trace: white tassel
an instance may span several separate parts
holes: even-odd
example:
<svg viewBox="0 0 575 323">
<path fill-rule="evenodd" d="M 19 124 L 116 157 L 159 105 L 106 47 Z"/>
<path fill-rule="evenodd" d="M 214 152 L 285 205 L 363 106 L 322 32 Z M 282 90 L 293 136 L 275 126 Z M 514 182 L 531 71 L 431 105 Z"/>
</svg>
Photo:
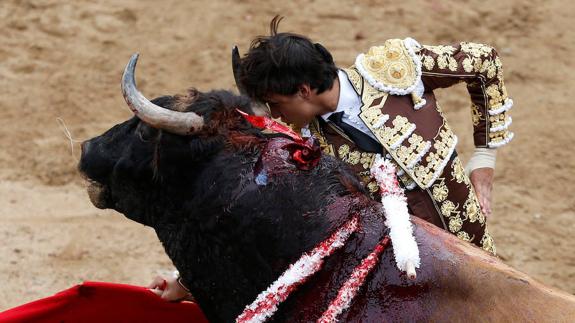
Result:
<svg viewBox="0 0 575 323">
<path fill-rule="evenodd" d="M 371 174 L 376 180 L 380 188 L 380 192 L 382 196 L 382 203 L 386 218 L 386 224 L 389 228 L 396 264 L 398 269 L 407 273 L 410 279 L 416 279 L 415 269 L 420 267 L 420 263 L 419 250 L 413 234 L 413 227 L 411 223 L 405 195 L 398 182 L 394 165 L 380 156 L 378 154 L 371 169 Z"/>
</svg>

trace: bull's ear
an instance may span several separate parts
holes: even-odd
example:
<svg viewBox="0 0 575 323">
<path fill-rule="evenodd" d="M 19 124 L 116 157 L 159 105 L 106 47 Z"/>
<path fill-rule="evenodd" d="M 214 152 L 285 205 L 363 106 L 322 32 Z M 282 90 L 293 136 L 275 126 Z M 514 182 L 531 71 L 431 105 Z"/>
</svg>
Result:
<svg viewBox="0 0 575 323">
<path fill-rule="evenodd" d="M 160 134 L 160 130 L 154 128 L 147 124 L 141 121 L 138 125 L 135 132 L 143 142 L 152 142 L 157 141 L 158 138 Z"/>
</svg>

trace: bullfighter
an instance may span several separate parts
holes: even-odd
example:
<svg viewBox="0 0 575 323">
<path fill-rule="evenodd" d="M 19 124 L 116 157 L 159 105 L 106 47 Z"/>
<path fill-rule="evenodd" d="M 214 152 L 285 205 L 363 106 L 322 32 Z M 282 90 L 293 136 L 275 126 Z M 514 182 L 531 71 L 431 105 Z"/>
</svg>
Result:
<svg viewBox="0 0 575 323">
<path fill-rule="evenodd" d="M 504 85 L 501 59 L 495 49 L 483 44 L 464 42 L 451 45 L 429 46 L 421 45 L 413 39 L 390 39 L 358 56 L 350 68 L 337 68 L 329 50 L 303 35 L 277 32 L 281 17 L 276 16 L 271 23 L 271 35 L 254 38 L 248 52 L 234 68 L 239 88 L 253 99 L 266 104 L 271 115 L 318 139 L 324 152 L 345 161 L 363 180 L 367 190 L 373 197 L 377 196 L 378 186 L 368 173 L 377 153 L 390 159 L 398 171 L 397 175 L 406 195 L 410 212 L 491 253 L 496 254 L 494 242 L 486 227 L 486 216 L 491 215 L 491 195 L 496 155 L 496 149 L 508 143 L 514 136 L 508 129 L 512 121 L 507 112 L 513 105 Z M 434 94 L 435 89 L 449 87 L 460 82 L 465 82 L 471 98 L 471 111 L 475 152 L 465 168 L 456 151 L 457 137 L 451 129 Z"/>
</svg>

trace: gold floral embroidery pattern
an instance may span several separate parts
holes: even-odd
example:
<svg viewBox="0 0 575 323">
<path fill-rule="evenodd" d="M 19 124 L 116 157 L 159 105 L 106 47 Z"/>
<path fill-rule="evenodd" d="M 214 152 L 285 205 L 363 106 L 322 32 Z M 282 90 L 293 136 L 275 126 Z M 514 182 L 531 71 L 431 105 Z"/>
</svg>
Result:
<svg viewBox="0 0 575 323">
<path fill-rule="evenodd" d="M 481 120 L 484 120 L 484 116 L 481 113 L 478 106 L 476 104 L 472 103 L 471 107 L 472 121 L 474 127 L 478 126 Z"/>
<path fill-rule="evenodd" d="M 424 67 L 428 70 L 432 70 L 433 69 L 435 65 L 435 61 L 433 57 L 427 55 L 423 55 L 423 62 L 422 62 Z"/>
<path fill-rule="evenodd" d="M 494 255 L 496 255 L 496 248 L 494 244 L 493 240 L 487 229 L 486 228 L 484 235 L 481 240 L 481 244 L 483 249 L 489 252 Z"/>
<path fill-rule="evenodd" d="M 445 184 L 444 179 L 441 179 L 437 181 L 440 183 L 435 184 L 432 186 L 432 190 L 433 198 L 438 202 L 444 202 L 447 197 L 449 192 L 447 187 Z"/>
<path fill-rule="evenodd" d="M 497 127 L 497 125 L 491 125 L 487 111 L 492 114 L 496 111 L 508 110 L 512 104 L 508 99 L 507 91 L 503 81 L 503 70 L 501 60 L 493 47 L 478 43 L 462 42 L 455 46 L 430 46 L 424 45 L 418 53 L 424 70 L 423 76 L 432 77 L 437 75 L 448 76 L 453 72 L 453 78 L 466 82 L 470 93 L 472 93 L 473 103 L 471 107 L 472 119 L 475 130 L 486 131 L 485 135 L 476 136 L 476 145 L 495 148 L 505 144 L 510 141 L 513 135 L 498 136 L 492 141 L 487 134 L 491 128 Z M 480 92 L 483 96 L 479 96 Z"/>
<path fill-rule="evenodd" d="M 356 164 L 361 164 L 364 169 L 369 169 L 371 166 L 375 157 L 375 153 L 363 152 L 357 150 L 353 150 L 346 144 L 342 144 L 338 149 L 338 155 L 341 160 L 353 166 L 358 165 Z"/>
<path fill-rule="evenodd" d="M 375 154 L 366 152 L 362 152 L 360 156 L 360 160 L 359 161 L 362 165 L 364 169 L 370 169 L 373 162 L 375 158 Z"/>
<path fill-rule="evenodd" d="M 447 224 L 448 231 L 454 234 L 459 238 L 463 240 L 473 242 L 476 237 L 471 235 L 465 231 L 465 224 L 478 222 L 480 226 L 485 226 L 485 218 L 481 212 L 479 204 L 470 182 L 469 178 L 465 175 L 461 161 L 458 157 L 455 156 L 451 167 L 453 179 L 459 183 L 464 183 L 467 188 L 469 193 L 464 203 L 460 204 L 450 199 L 449 187 L 445 184 L 448 179 L 442 177 L 435 181 L 435 182 L 428 191 L 431 196 L 438 206 L 438 210 Z M 480 242 L 483 248 L 490 252 L 495 253 L 495 249 L 493 241 L 486 230 L 484 238 Z"/>
<path fill-rule="evenodd" d="M 456 50 L 456 48 L 450 45 L 440 45 L 434 46 L 424 45 L 423 47 L 438 55 L 453 55 Z"/>
<path fill-rule="evenodd" d="M 349 146 L 344 144 L 338 148 L 338 155 L 340 156 L 341 160 L 353 166 L 360 164 L 365 171 L 359 173 L 360 178 L 369 192 L 372 197 L 379 191 L 379 186 L 375 180 L 371 177 L 370 170 L 372 164 L 375 159 L 375 154 L 367 152 L 362 152 L 355 150 L 351 150 Z"/>
<path fill-rule="evenodd" d="M 373 127 L 380 124 L 380 129 L 389 118 L 388 115 L 382 113 L 382 108 L 388 94 L 378 90 L 373 87 L 366 82 L 365 85 L 358 71 L 352 67 L 344 70 L 347 74 L 357 93 L 362 93 L 362 99 L 363 105 L 361 115 L 362 120 L 369 126 Z M 359 175 L 364 183 L 368 183 L 367 187 L 370 192 L 374 193 L 378 191 L 377 183 L 371 179 L 369 170 L 376 155 L 369 153 L 361 153 L 359 162 L 366 171 L 360 172 Z M 416 184 L 410 176 L 403 171 L 398 177 L 403 186 L 409 189 L 415 188 Z M 393 159 L 392 161 L 398 170 L 402 168 Z M 372 105 L 377 98 L 381 100 L 378 104 Z M 418 149 L 417 153 L 421 153 Z"/>
<path fill-rule="evenodd" d="M 465 181 L 467 178 L 464 168 L 460 159 L 459 158 L 455 158 L 452 164 L 452 171 L 451 176 L 455 179 L 457 183 L 461 183 Z"/>
<path fill-rule="evenodd" d="M 472 239 L 467 232 L 461 231 L 457 233 L 457 237 L 462 240 L 469 242 L 472 240 Z"/>
<path fill-rule="evenodd" d="M 440 209 L 441 213 L 443 216 L 448 218 L 452 216 L 459 217 L 461 212 L 457 209 L 459 209 L 459 205 L 454 204 L 451 200 L 445 200 L 441 205 Z"/>
<path fill-rule="evenodd" d="M 465 213 L 465 217 L 472 223 L 479 221 L 479 223 L 484 224 L 485 222 L 485 218 L 480 209 L 479 203 L 474 192 L 470 186 L 470 192 L 468 197 L 464 205 Z"/>
<path fill-rule="evenodd" d="M 493 51 L 493 48 L 489 46 L 483 44 L 468 42 L 462 42 L 460 43 L 461 47 L 461 51 L 462 51 L 469 54 L 474 57 L 478 58 L 483 57 L 487 57 L 491 55 Z"/>
<path fill-rule="evenodd" d="M 326 139 L 323 135 L 320 129 L 319 123 L 315 120 L 310 124 L 309 128 L 310 132 L 314 138 L 318 140 L 321 149 L 324 154 L 330 155 L 335 157 L 335 155 L 333 145 L 329 144 Z"/>
<path fill-rule="evenodd" d="M 423 66 L 428 70 L 432 70 L 435 65 L 435 61 L 437 62 L 437 66 L 441 69 L 448 69 L 453 72 L 457 71 L 458 66 L 457 62 L 453 56 L 454 52 L 457 51 L 455 47 L 447 45 L 431 46 L 424 45 L 423 47 L 428 50 L 438 55 L 435 59 L 431 56 L 426 55 L 422 55 L 423 62 Z"/>
<path fill-rule="evenodd" d="M 367 188 L 369 192 L 373 194 L 374 193 L 378 192 L 379 188 L 379 186 L 376 181 L 373 180 L 367 184 Z"/>
<path fill-rule="evenodd" d="M 456 233 L 461 230 L 461 229 L 463 225 L 463 221 L 461 217 L 451 217 L 449 221 L 449 229 L 452 233 Z"/>
</svg>

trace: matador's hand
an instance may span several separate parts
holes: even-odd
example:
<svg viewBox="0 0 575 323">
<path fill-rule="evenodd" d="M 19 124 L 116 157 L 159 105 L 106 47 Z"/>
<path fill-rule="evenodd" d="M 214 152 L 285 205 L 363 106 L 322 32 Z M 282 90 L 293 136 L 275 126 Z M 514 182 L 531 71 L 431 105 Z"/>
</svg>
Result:
<svg viewBox="0 0 575 323">
<path fill-rule="evenodd" d="M 155 294 L 168 301 L 179 301 L 189 299 L 191 299 L 191 294 L 178 282 L 177 277 L 173 277 L 165 278 L 161 276 L 157 276 L 148 287 L 150 291 L 154 292 Z"/>
<path fill-rule="evenodd" d="M 491 195 L 493 183 L 494 172 L 494 168 L 477 168 L 471 172 L 470 177 L 472 183 L 480 203 L 481 209 L 483 213 L 486 217 L 490 216 L 492 212 L 491 207 Z"/>
</svg>

